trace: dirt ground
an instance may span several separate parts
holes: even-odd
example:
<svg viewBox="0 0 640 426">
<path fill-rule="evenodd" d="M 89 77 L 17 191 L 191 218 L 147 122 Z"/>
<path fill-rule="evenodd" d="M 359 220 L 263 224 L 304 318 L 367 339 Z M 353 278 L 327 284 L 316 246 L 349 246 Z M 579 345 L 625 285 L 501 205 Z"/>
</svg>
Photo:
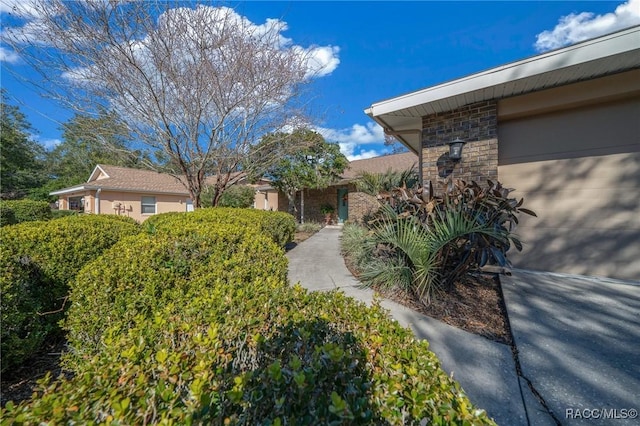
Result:
<svg viewBox="0 0 640 426">
<path fill-rule="evenodd" d="M 512 340 L 498 274 L 488 273 L 477 273 L 466 277 L 455 284 L 450 292 L 440 292 L 428 306 L 419 302 L 415 296 L 400 289 L 391 290 L 382 288 L 373 288 L 385 297 L 421 313 L 456 327 L 500 343 L 511 344 Z M 347 267 L 357 279 L 359 273 L 350 262 L 348 258 L 344 258 Z"/>
</svg>

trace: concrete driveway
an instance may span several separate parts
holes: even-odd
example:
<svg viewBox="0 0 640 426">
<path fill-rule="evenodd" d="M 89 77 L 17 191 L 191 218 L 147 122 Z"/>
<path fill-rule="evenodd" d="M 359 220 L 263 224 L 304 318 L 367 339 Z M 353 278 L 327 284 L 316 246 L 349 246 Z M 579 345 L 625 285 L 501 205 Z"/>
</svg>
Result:
<svg viewBox="0 0 640 426">
<path fill-rule="evenodd" d="M 431 349 L 439 358 L 443 368 L 460 383 L 471 400 L 502 425 L 639 425 L 638 412 L 640 408 L 640 283 L 516 270 L 512 276 L 500 276 L 515 345 L 515 357 L 509 347 L 453 327 L 387 300 L 382 303 L 393 318 L 411 329 L 417 337 L 427 339 Z M 289 252 L 289 280 L 313 291 L 341 290 L 350 296 L 370 304 L 374 292 L 359 287 L 359 282 L 349 273 L 340 254 L 340 227 L 327 227 Z"/>
<path fill-rule="evenodd" d="M 558 424 L 619 425 L 639 425 L 637 416 L 640 409 L 640 286 L 636 283 L 588 277 L 515 270 L 512 277 L 500 277 L 512 331 L 519 356 L 522 384 L 532 386 Z M 531 424 L 548 424 L 546 417 L 537 416 L 539 406 L 533 400 L 527 407 Z"/>
</svg>

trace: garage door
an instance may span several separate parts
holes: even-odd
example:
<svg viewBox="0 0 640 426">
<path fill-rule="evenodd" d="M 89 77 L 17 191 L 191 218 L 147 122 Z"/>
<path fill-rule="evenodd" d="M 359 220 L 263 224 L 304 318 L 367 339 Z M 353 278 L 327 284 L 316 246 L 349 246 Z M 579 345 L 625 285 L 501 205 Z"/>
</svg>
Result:
<svg viewBox="0 0 640 426">
<path fill-rule="evenodd" d="M 640 277 L 640 126 L 640 100 L 636 98 L 602 105 L 580 108 L 499 123 L 499 179 L 505 186 L 515 188 L 514 196 L 525 198 L 525 206 L 539 214 L 537 218 L 523 217 L 517 232 L 525 244 L 524 252 L 508 254 L 515 266 L 519 268 L 611 277 L 639 281 Z"/>
</svg>

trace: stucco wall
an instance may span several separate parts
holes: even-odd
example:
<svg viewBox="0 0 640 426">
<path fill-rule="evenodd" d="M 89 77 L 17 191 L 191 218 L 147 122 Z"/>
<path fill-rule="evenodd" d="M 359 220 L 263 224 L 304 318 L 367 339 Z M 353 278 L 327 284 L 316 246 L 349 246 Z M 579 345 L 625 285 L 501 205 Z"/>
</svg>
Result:
<svg viewBox="0 0 640 426">
<path fill-rule="evenodd" d="M 279 206 L 279 199 L 280 195 L 277 190 L 262 190 L 256 192 L 254 203 L 254 208 L 260 210 L 270 210 L 277 211 Z"/>
<path fill-rule="evenodd" d="M 102 191 L 99 196 L 100 198 L 100 214 L 114 214 L 131 217 L 137 221 L 142 222 L 152 215 L 150 214 L 142 214 L 142 196 L 152 196 L 152 194 L 147 194 L 123 192 Z M 187 204 L 188 196 L 156 194 L 156 214 L 171 212 L 185 212 L 187 208 Z"/>
<path fill-rule="evenodd" d="M 515 188 L 514 196 L 525 198 L 525 206 L 537 212 L 538 218 L 523 217 L 517 231 L 526 245 L 522 253 L 509 253 L 514 265 L 522 268 L 640 280 L 640 262 L 636 261 L 640 253 L 640 152 L 640 96 L 628 99 L 571 109 L 508 121 L 500 124 L 499 134 L 500 144 L 499 180 L 509 187 Z"/>
</svg>

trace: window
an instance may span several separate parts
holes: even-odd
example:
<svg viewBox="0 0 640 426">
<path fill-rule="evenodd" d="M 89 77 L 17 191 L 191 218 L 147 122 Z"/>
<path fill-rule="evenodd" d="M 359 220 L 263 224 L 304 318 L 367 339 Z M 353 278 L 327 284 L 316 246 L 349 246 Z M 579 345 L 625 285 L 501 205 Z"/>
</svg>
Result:
<svg viewBox="0 0 640 426">
<path fill-rule="evenodd" d="M 144 214 L 155 214 L 156 212 L 156 198 L 152 196 L 144 196 L 142 197 L 141 206 L 141 213 Z"/>
</svg>

